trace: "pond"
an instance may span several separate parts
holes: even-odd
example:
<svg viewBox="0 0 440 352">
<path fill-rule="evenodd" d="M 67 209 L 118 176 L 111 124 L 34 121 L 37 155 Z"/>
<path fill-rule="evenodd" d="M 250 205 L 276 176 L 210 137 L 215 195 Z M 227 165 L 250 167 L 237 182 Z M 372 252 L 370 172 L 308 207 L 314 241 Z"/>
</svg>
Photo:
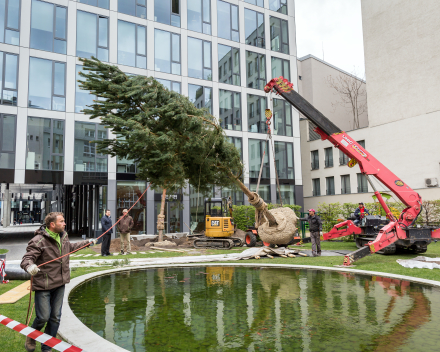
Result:
<svg viewBox="0 0 440 352">
<path fill-rule="evenodd" d="M 225 266 L 202 266 L 183 268 L 164 268 L 119 272 L 87 281 L 73 290 L 69 298 L 72 311 L 88 327 L 102 337 L 127 350 L 136 352 L 151 351 L 366 351 L 438 351 L 438 328 L 440 324 L 440 288 L 400 280 L 374 276 L 360 275 L 343 272 L 278 268 L 260 268 Z"/>
</svg>

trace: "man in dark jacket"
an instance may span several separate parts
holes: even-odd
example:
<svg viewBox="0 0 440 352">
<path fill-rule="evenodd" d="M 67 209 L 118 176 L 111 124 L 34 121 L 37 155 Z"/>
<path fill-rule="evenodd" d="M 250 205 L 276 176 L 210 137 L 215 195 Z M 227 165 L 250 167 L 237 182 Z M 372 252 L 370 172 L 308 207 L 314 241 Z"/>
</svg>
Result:
<svg viewBox="0 0 440 352">
<path fill-rule="evenodd" d="M 359 224 L 366 215 L 369 215 L 369 210 L 365 208 L 363 202 L 359 203 L 359 207 L 356 210 L 354 214 L 356 218 L 356 220 L 354 220 L 354 224 L 356 225 L 360 225 Z"/>
<path fill-rule="evenodd" d="M 35 309 L 36 317 L 31 327 L 38 330 L 42 329 L 47 322 L 45 333 L 54 337 L 56 337 L 60 322 L 65 285 L 70 282 L 69 255 L 42 266 L 40 271 L 39 265 L 60 257 L 81 247 L 92 243 L 95 244 L 97 240 L 87 240 L 74 243 L 70 242 L 67 234 L 64 230 L 65 224 L 63 213 L 58 212 L 48 213 L 45 219 L 45 224 L 35 232 L 35 236 L 30 240 L 20 266 L 33 276 L 32 290 L 35 291 Z M 26 351 L 33 352 L 36 346 L 36 341 L 27 336 L 25 344 Z M 41 344 L 41 351 L 45 352 L 51 351 L 51 347 Z"/>
<path fill-rule="evenodd" d="M 111 239 L 111 235 L 113 231 L 112 226 L 111 214 L 110 210 L 107 209 L 105 214 L 102 218 L 101 220 L 102 230 L 104 234 L 108 229 L 109 231 L 101 238 L 103 238 L 101 248 L 101 255 L 104 256 L 109 256 L 110 254 L 109 250 L 110 246 Z"/>
<path fill-rule="evenodd" d="M 312 255 L 315 256 L 320 256 L 321 254 L 320 239 L 320 234 L 322 230 L 322 222 L 319 216 L 315 214 L 315 210 L 310 208 L 309 212 L 309 216 L 305 218 L 300 218 L 300 220 L 304 221 L 308 221 L 310 234 L 312 245 Z"/>
<path fill-rule="evenodd" d="M 128 215 L 128 210 L 124 209 L 122 213 L 123 213 L 117 225 L 120 232 L 121 248 L 121 254 L 131 254 L 130 232 L 134 224 L 133 218 L 132 217 Z"/>
</svg>

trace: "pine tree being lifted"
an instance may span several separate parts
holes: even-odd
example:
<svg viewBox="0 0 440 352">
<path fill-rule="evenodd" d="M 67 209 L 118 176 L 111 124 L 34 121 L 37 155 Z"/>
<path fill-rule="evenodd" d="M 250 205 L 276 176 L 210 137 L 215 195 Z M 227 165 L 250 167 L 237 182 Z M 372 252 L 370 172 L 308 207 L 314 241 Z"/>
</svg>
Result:
<svg viewBox="0 0 440 352">
<path fill-rule="evenodd" d="M 81 89 L 87 90 L 98 97 L 90 107 L 82 111 L 92 119 L 99 118 L 102 125 L 110 129 L 116 138 L 94 141 L 97 145 L 97 152 L 134 160 L 137 165 L 139 179 L 148 180 L 155 189 L 162 188 L 161 210 L 157 220 L 157 228 L 159 232 L 159 241 L 163 241 L 164 217 L 164 209 L 166 192 L 175 192 L 189 184 L 201 193 L 209 193 L 213 185 L 224 187 L 238 185 L 249 198 L 250 203 L 255 206 L 262 224 L 268 220 L 266 225 L 275 231 L 280 226 L 284 228 L 288 221 L 276 218 L 257 194 L 252 192 L 239 181 L 243 171 L 243 167 L 238 150 L 228 140 L 221 127 L 215 122 L 215 118 L 208 114 L 206 109 L 198 109 L 186 97 L 167 89 L 152 77 L 128 75 L 124 73 L 116 66 L 103 63 L 96 59 L 79 59 L 84 63 L 83 70 L 80 74 L 85 80 L 79 81 Z"/>
</svg>

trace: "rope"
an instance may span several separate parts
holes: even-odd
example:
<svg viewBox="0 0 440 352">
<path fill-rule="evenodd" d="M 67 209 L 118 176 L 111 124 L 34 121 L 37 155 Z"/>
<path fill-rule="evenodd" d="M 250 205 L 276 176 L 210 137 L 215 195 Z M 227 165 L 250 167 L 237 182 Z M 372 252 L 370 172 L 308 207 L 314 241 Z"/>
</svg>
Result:
<svg viewBox="0 0 440 352">
<path fill-rule="evenodd" d="M 148 186 L 142 194 L 134 204 L 129 208 L 127 213 L 121 217 L 118 221 L 102 234 L 98 237 L 96 238 L 97 240 L 103 236 L 109 231 L 115 227 L 129 212 L 142 198 L 150 187 L 151 183 Z M 28 309 L 27 314 L 26 320 L 27 324 L 28 325 L 32 316 L 32 314 L 34 306 L 32 307 L 32 311 L 30 315 L 29 314 L 30 307 L 32 299 L 32 290 L 33 276 L 31 276 L 30 285 L 30 289 L 29 287 L 30 292 Z M 38 265 L 38 268 L 42 266 L 62 258 L 78 251 L 86 247 L 90 246 L 90 243 L 87 243 L 87 244 L 71 252 L 66 254 L 59 257 Z"/>
</svg>

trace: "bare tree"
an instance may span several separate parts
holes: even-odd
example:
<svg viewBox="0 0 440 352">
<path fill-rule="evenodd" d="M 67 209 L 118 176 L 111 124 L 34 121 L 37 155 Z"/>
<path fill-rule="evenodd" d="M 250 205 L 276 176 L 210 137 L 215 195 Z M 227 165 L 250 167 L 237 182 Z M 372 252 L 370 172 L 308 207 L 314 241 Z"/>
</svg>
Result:
<svg viewBox="0 0 440 352">
<path fill-rule="evenodd" d="M 332 107 L 341 106 L 351 111 L 353 118 L 353 129 L 360 128 L 359 117 L 361 115 L 367 111 L 366 85 L 364 80 L 362 80 L 356 77 L 356 72 L 352 72 L 351 74 L 344 74 L 342 73 L 335 77 L 329 75 L 325 80 L 328 85 L 335 90 L 335 95 L 339 96 L 338 100 L 332 103 Z"/>
</svg>

